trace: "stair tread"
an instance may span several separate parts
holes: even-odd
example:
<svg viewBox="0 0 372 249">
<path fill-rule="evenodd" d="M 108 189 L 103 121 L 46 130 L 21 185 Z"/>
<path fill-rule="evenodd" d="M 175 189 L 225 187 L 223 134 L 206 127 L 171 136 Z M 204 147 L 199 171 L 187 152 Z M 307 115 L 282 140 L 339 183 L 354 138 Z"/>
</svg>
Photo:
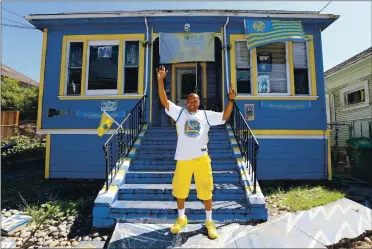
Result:
<svg viewBox="0 0 372 249">
<path fill-rule="evenodd" d="M 135 174 L 152 175 L 156 174 L 160 175 L 163 175 L 174 174 L 174 171 L 129 171 L 125 174 Z M 234 170 L 229 170 L 217 171 L 213 171 L 212 169 L 212 173 L 215 174 L 237 174 L 238 172 Z"/>
<path fill-rule="evenodd" d="M 136 201 L 120 200 L 116 200 L 111 207 L 113 209 L 149 209 L 153 210 L 158 209 L 177 209 L 177 201 Z M 230 209 L 239 210 L 247 210 L 247 205 L 243 199 L 239 201 L 214 201 L 212 205 L 213 211 L 222 210 L 232 210 Z M 203 202 L 199 201 L 188 201 L 185 209 L 192 210 L 205 210 Z"/>
<path fill-rule="evenodd" d="M 118 189 L 123 190 L 132 190 L 136 189 L 149 190 L 163 190 L 172 189 L 172 184 L 124 184 Z M 224 183 L 222 184 L 214 184 L 214 188 L 217 189 L 236 190 L 240 190 L 244 191 L 241 185 L 239 184 Z M 196 189 L 196 185 L 195 184 L 191 184 L 190 189 Z"/>
</svg>

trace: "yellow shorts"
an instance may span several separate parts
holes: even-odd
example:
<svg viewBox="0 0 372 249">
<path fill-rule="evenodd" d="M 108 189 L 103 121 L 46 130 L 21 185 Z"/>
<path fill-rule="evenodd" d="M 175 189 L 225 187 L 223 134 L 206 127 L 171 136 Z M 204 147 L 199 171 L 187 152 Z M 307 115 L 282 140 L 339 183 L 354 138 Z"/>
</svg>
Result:
<svg viewBox="0 0 372 249">
<path fill-rule="evenodd" d="M 172 184 L 173 189 L 172 194 L 175 197 L 179 199 L 184 199 L 188 198 L 192 177 L 194 173 L 194 176 L 197 194 L 197 198 L 201 200 L 208 200 L 212 199 L 213 183 L 213 178 L 211 164 L 211 160 L 208 154 L 203 156 L 195 159 L 189 160 L 181 160 L 177 161 L 176 168 L 173 179 Z"/>
</svg>

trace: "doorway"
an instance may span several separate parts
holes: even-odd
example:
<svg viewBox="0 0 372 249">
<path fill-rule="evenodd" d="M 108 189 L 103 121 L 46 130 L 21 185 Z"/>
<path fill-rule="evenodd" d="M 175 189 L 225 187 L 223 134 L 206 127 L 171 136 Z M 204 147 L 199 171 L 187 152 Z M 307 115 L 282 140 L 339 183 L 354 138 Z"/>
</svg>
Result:
<svg viewBox="0 0 372 249">
<path fill-rule="evenodd" d="M 194 68 L 180 68 L 176 70 L 177 74 L 177 78 L 176 83 L 177 94 L 176 98 L 177 98 L 176 104 L 180 106 L 185 107 L 186 105 L 186 101 L 189 94 L 195 92 L 197 82 L 196 75 L 196 69 Z"/>
</svg>

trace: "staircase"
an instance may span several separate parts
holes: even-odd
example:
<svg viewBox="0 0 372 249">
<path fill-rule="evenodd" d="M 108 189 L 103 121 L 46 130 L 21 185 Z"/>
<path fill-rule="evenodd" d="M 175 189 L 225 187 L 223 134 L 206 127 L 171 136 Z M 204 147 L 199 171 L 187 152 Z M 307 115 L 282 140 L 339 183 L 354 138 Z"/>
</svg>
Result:
<svg viewBox="0 0 372 249">
<path fill-rule="evenodd" d="M 123 180 L 118 186 L 117 194 L 109 206 L 108 215 L 110 219 L 160 220 L 169 219 L 173 220 L 177 218 L 177 205 L 172 193 L 172 179 L 176 163 L 174 159 L 177 137 L 175 127 L 149 127 L 134 155 L 126 172 Z M 209 154 L 212 160 L 212 165 L 214 181 L 213 206 L 213 220 L 220 222 L 247 222 L 267 219 L 267 210 L 264 204 L 250 202 L 247 190 L 243 187 L 239 169 L 234 151 L 232 147 L 226 126 L 212 127 L 209 133 Z M 193 178 L 189 196 L 186 202 L 186 213 L 190 222 L 205 220 L 205 212 L 203 203 L 196 196 L 196 191 Z"/>
</svg>

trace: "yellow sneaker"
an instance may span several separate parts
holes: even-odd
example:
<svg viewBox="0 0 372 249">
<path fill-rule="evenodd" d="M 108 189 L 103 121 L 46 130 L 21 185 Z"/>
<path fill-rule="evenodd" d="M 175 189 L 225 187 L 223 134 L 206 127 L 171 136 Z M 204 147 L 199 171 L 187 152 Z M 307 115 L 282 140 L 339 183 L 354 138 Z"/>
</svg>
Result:
<svg viewBox="0 0 372 249">
<path fill-rule="evenodd" d="M 178 218 L 175 224 L 171 227 L 170 231 L 172 234 L 176 234 L 180 232 L 184 226 L 186 226 L 188 224 L 188 220 L 186 214 L 184 218 L 178 217 Z"/>
<path fill-rule="evenodd" d="M 215 225 L 213 221 L 211 220 L 205 222 L 205 226 L 208 232 L 209 237 L 212 239 L 216 239 L 218 236 L 217 230 Z"/>
</svg>

